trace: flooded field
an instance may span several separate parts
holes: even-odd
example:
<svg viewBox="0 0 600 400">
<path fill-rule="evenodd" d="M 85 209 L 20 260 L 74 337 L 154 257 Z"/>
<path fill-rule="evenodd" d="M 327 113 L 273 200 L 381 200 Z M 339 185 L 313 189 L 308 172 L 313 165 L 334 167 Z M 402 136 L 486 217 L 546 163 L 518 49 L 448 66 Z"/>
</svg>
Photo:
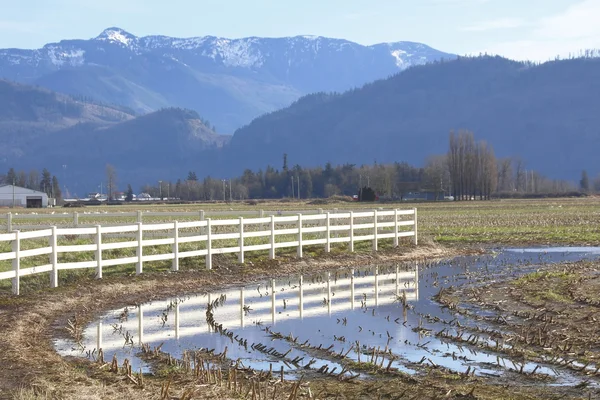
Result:
<svg viewBox="0 0 600 400">
<path fill-rule="evenodd" d="M 385 374 L 420 375 L 432 368 L 451 374 L 508 379 L 513 375 L 528 378 L 520 382 L 549 385 L 597 385 L 598 366 L 594 360 L 583 363 L 574 358 L 568 361 L 553 357 L 524 357 L 514 349 L 510 332 L 503 331 L 500 318 L 510 321 L 525 318 L 518 315 L 506 316 L 472 302 L 451 305 L 443 294 L 458 288 L 478 288 L 491 283 L 532 273 L 549 263 L 600 259 L 600 248 L 570 248 L 504 249 L 485 256 L 458 258 L 450 261 L 430 264 L 385 265 L 369 268 L 341 269 L 336 272 L 266 281 L 245 287 L 229 288 L 217 292 L 193 294 L 109 311 L 84 329 L 78 340 L 56 340 L 55 347 L 61 355 L 96 359 L 100 348 L 106 361 L 116 356 L 119 361 L 127 358 L 133 369 L 153 373 L 152 367 L 143 354 L 158 349 L 176 359 L 194 363 L 198 354 L 220 355 L 246 368 L 285 374 L 288 380 L 307 373 L 336 376 L 341 380 L 363 379 L 375 372 Z M 564 362 L 569 368 L 559 367 Z"/>
</svg>

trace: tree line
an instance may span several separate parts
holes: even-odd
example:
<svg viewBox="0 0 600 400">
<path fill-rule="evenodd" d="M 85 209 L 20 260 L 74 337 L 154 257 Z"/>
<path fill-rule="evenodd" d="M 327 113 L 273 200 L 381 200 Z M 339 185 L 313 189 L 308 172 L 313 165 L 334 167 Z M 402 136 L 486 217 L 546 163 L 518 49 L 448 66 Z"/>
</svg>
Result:
<svg viewBox="0 0 600 400">
<path fill-rule="evenodd" d="M 22 170 L 17 171 L 11 167 L 5 175 L 0 175 L 0 184 L 8 184 L 26 188 L 46 193 L 50 197 L 59 200 L 63 199 L 58 178 L 54 175 L 52 175 L 48 169 L 44 168 L 41 173 L 36 169 L 31 169 L 29 172 Z"/>
<path fill-rule="evenodd" d="M 451 195 L 455 200 L 480 199 L 489 199 L 493 196 L 511 196 L 567 193 L 577 190 L 577 186 L 571 182 L 549 179 L 536 171 L 526 168 L 524 161 L 517 157 L 496 158 L 492 146 L 483 141 L 476 141 L 473 133 L 468 131 L 450 132 L 447 154 L 429 156 L 423 167 L 417 167 L 404 162 L 365 165 L 345 164 L 335 166 L 330 163 L 312 168 L 306 168 L 296 164 L 290 167 L 288 156 L 283 154 L 281 169 L 271 166 L 254 171 L 248 168 L 240 176 L 229 179 L 221 179 L 208 176 L 200 180 L 196 171 L 189 171 L 185 178 L 174 181 L 156 179 L 157 185 L 144 185 L 139 189 L 153 198 L 167 198 L 188 201 L 227 201 L 234 200 L 295 198 L 300 199 L 358 195 L 360 190 L 368 188 L 382 200 L 403 200 L 409 193 L 430 192 L 428 198 L 439 200 Z M 51 197 L 61 199 L 62 195 L 57 177 L 44 168 L 41 173 L 34 169 L 28 172 L 11 168 L 6 175 L 0 177 L 0 183 L 11 184 L 45 192 Z M 105 188 L 109 199 L 120 197 L 118 177 L 115 166 L 107 165 Z M 600 176 L 592 181 L 584 170 L 578 187 L 582 192 L 600 191 Z M 124 194 L 127 201 L 134 200 L 134 191 L 128 183 Z"/>
<path fill-rule="evenodd" d="M 568 193 L 577 190 L 577 186 L 567 181 L 549 179 L 538 172 L 525 167 L 525 162 L 517 157 L 497 158 L 491 145 L 483 141 L 477 141 L 473 133 L 468 131 L 450 132 L 448 154 L 430 156 L 423 167 L 412 166 L 405 162 L 366 165 L 344 164 L 335 166 L 330 163 L 318 167 L 306 168 L 296 164 L 290 168 L 287 154 L 283 155 L 281 169 L 271 166 L 255 171 L 246 169 L 241 176 L 229 179 L 219 179 L 208 176 L 200 180 L 196 171 L 190 171 L 186 178 L 171 182 L 166 180 L 157 185 L 145 185 L 140 189 L 154 197 L 168 197 L 191 201 L 297 198 L 326 198 L 337 195 L 346 196 L 358 195 L 360 188 L 371 188 L 381 199 L 402 200 L 411 192 L 431 192 L 428 198 L 440 200 L 449 195 L 456 200 L 489 199 L 493 196 L 512 196 Z M 589 187 L 600 186 L 600 177 L 592 183 L 586 183 Z"/>
</svg>

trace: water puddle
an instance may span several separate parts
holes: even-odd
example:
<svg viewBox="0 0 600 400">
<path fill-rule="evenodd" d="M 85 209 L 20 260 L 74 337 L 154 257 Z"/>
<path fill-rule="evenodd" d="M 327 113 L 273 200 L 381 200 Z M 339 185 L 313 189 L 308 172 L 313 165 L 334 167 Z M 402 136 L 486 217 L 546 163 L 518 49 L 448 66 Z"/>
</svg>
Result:
<svg viewBox="0 0 600 400">
<path fill-rule="evenodd" d="M 492 336 L 485 333 L 469 338 L 468 328 L 486 333 L 486 321 L 468 318 L 441 306 L 432 299 L 442 288 L 461 285 L 479 285 L 508 276 L 521 275 L 535 270 L 544 263 L 600 258 L 600 248 L 544 248 L 540 249 L 508 249 L 480 257 L 464 257 L 431 265 L 415 264 L 371 267 L 306 276 L 296 276 L 210 293 L 196 294 L 109 311 L 84 329 L 83 341 L 77 344 L 67 340 L 57 340 L 54 345 L 61 355 L 92 357 L 102 347 L 106 361 L 116 354 L 119 360 L 128 358 L 134 369 L 150 372 L 150 368 L 138 357 L 142 343 L 160 349 L 180 359 L 187 350 L 212 349 L 217 353 L 227 352 L 227 357 L 254 369 L 284 371 L 292 379 L 297 371 L 310 369 L 326 373 L 334 372 L 359 375 L 365 366 L 373 365 L 410 374 L 417 373 L 425 366 L 435 366 L 455 372 L 497 377 L 508 371 L 533 372 L 550 377 L 553 384 L 571 384 L 579 382 L 578 377 L 566 370 L 558 371 L 550 365 L 517 361 L 505 358 L 493 349 L 509 348 L 509 344 L 496 342 Z M 449 340 L 462 333 L 465 341 Z M 348 359 L 353 361 L 354 370 L 348 366 Z M 480 310 L 475 310 L 481 317 L 486 315 Z"/>
</svg>

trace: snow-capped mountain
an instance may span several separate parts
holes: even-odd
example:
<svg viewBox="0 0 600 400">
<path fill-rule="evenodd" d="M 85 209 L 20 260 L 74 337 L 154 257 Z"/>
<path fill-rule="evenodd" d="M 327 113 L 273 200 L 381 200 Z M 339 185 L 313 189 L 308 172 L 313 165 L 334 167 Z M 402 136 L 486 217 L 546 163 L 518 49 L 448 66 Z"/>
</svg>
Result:
<svg viewBox="0 0 600 400">
<path fill-rule="evenodd" d="M 152 36 L 138 37 L 118 28 L 108 28 L 95 38 L 88 40 L 65 40 L 34 50 L 0 49 L 0 77 L 111 103 L 121 104 L 142 112 L 170 106 L 191 108 L 214 124 L 221 133 L 229 133 L 260 115 L 288 105 L 304 94 L 323 91 L 341 91 L 360 86 L 368 82 L 386 77 L 408 67 L 455 56 L 435 50 L 423 44 L 408 42 L 388 43 L 366 46 L 344 40 L 313 36 L 229 39 L 214 37 L 176 38 L 164 36 Z"/>
</svg>

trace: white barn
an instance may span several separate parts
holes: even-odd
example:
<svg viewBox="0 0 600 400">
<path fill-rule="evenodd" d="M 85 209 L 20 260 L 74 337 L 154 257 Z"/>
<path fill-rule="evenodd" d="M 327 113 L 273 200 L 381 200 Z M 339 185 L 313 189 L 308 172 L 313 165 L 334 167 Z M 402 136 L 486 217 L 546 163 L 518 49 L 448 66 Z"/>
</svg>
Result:
<svg viewBox="0 0 600 400">
<path fill-rule="evenodd" d="M 48 197 L 46 193 L 12 185 L 0 185 L 0 207 L 11 207 L 13 206 L 18 207 L 37 208 L 48 207 Z"/>
</svg>

